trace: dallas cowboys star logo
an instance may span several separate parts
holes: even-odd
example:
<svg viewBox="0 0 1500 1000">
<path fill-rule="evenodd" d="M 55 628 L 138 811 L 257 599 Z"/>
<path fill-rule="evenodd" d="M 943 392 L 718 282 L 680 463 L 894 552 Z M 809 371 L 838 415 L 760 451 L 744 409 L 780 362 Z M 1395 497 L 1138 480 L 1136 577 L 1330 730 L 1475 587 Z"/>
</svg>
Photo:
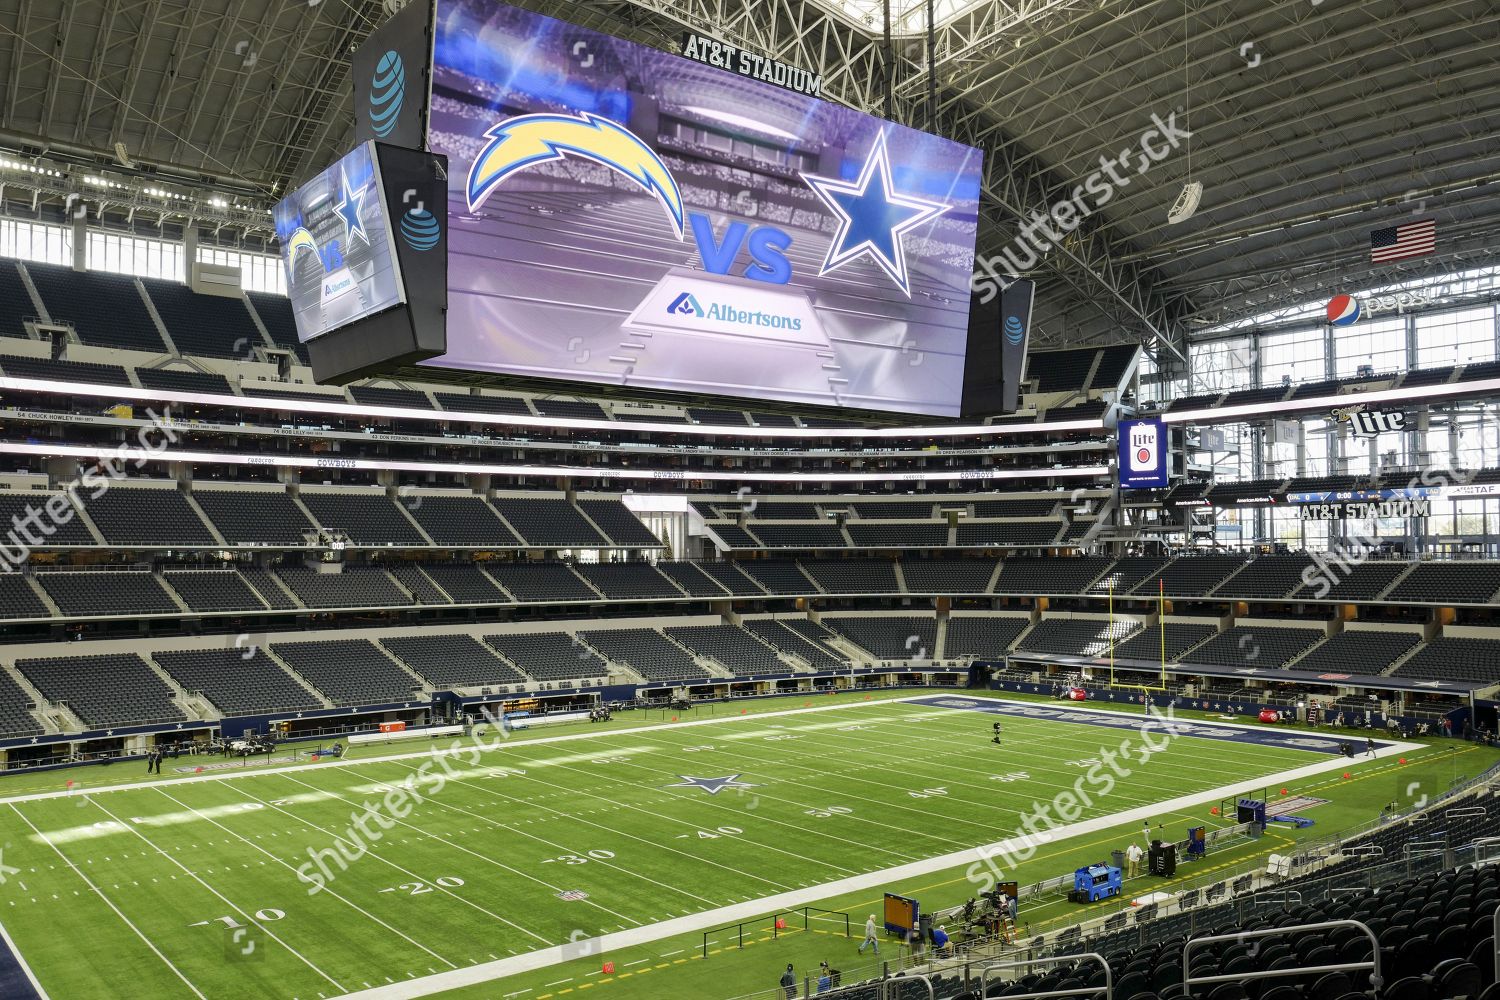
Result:
<svg viewBox="0 0 1500 1000">
<path fill-rule="evenodd" d="M 758 787 L 750 783 L 740 781 L 740 774 L 734 774 L 729 776 L 714 778 L 691 777 L 679 775 L 682 780 L 678 783 L 663 787 L 680 787 L 699 788 L 711 795 L 715 795 L 725 788 L 732 788 L 736 789 Z"/>
<path fill-rule="evenodd" d="M 369 241 L 361 215 L 362 205 L 365 196 L 362 188 L 357 191 L 351 189 L 347 175 L 341 167 L 341 199 L 335 206 L 335 210 L 344 222 L 346 230 L 346 238 L 351 240 L 356 236 L 368 245 Z"/>
<path fill-rule="evenodd" d="M 802 179 L 840 222 L 819 272 L 820 277 L 866 253 L 910 297 L 909 281 L 902 236 L 948 210 L 945 204 L 897 194 L 892 190 L 890 165 L 884 131 L 878 136 L 857 180 L 852 182 L 801 173 Z"/>
</svg>

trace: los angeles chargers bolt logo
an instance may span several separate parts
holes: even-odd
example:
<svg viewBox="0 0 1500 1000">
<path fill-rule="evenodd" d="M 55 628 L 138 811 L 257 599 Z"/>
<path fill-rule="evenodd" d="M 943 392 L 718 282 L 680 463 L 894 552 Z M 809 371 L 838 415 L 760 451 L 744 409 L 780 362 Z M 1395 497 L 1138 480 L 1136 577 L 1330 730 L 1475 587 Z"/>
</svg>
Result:
<svg viewBox="0 0 1500 1000">
<path fill-rule="evenodd" d="M 505 179 L 531 166 L 571 156 L 593 161 L 626 177 L 657 198 L 667 212 L 678 240 L 685 239 L 685 205 L 674 178 L 660 157 L 636 135 L 617 123 L 585 111 L 576 115 L 552 113 L 527 114 L 513 117 L 490 128 L 484 135 L 490 141 L 474 161 L 468 174 L 467 197 L 470 212 L 478 210 Z"/>
</svg>

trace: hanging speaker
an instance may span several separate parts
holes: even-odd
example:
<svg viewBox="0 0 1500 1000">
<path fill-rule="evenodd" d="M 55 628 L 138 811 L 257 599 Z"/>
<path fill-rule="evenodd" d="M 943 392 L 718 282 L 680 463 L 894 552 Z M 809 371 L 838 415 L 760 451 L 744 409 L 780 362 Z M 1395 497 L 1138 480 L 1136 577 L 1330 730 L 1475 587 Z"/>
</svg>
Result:
<svg viewBox="0 0 1500 1000">
<path fill-rule="evenodd" d="M 1174 225 L 1185 221 L 1194 215 L 1199 205 L 1203 190 L 1203 185 L 1199 182 L 1190 182 L 1185 185 L 1168 214 L 1168 223 Z"/>
</svg>

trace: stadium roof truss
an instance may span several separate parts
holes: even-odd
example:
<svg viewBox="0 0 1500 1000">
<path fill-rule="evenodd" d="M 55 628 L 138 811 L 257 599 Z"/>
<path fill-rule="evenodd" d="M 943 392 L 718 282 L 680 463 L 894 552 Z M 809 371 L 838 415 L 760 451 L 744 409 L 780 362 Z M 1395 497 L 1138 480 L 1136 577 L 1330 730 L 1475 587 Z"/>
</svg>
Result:
<svg viewBox="0 0 1500 1000">
<path fill-rule="evenodd" d="M 521 0 L 520 5 L 670 50 L 688 27 L 821 73 L 824 97 L 982 147 L 986 156 L 984 255 L 1012 244 L 1021 221 L 1062 201 L 1100 168 L 1100 156 L 1138 145 L 1156 120 L 1175 119 L 1192 136 L 1097 204 L 1032 272 L 1041 288 L 1035 340 L 1045 347 L 1141 339 L 1167 364 L 1190 334 L 1323 297 L 1500 263 L 1491 185 L 1500 178 L 1500 81 L 1492 66 L 1500 29 L 1487 0 L 1381 0 L 1255 5 L 1219 0 L 934 0 L 930 75 L 925 2 L 892 0 L 890 47 L 884 41 L 885 0 Z M 93 168 L 127 183 L 91 193 L 140 219 L 195 218 L 206 224 L 264 230 L 269 203 L 347 147 L 352 138 L 348 55 L 398 0 L 0 0 L 0 147 L 47 165 Z M 1371 266 L 1368 231 L 1424 216 L 1438 220 L 1438 253 L 1395 265 Z M 60 201 L 74 180 L 0 164 L 4 191 Z M 1197 215 L 1172 226 L 1166 216 L 1189 178 L 1205 188 Z M 141 177 L 167 195 L 143 194 Z"/>
</svg>

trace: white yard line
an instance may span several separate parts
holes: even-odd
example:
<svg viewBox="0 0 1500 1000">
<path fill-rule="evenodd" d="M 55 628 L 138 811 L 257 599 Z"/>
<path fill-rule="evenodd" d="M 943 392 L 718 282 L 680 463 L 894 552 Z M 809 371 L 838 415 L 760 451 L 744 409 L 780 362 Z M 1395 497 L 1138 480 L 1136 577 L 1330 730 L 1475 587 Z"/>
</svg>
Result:
<svg viewBox="0 0 1500 1000">
<path fill-rule="evenodd" d="M 205 996 L 183 973 L 178 967 L 159 950 L 156 946 L 102 891 L 81 869 L 64 855 L 60 849 L 48 842 L 65 866 L 79 876 L 84 882 L 147 947 L 159 959 L 177 976 L 193 995 L 201 1000 L 208 1000 Z M 12 811 L 38 835 L 42 836 L 40 830 L 12 804 Z M 33 977 L 32 982 L 37 983 Z"/>
<path fill-rule="evenodd" d="M 396 935 L 423 952 L 452 968 L 457 968 L 456 964 L 418 942 L 332 889 L 325 885 L 324 889 L 331 897 L 348 906 L 374 923 Z M 202 816 L 205 820 L 295 874 L 296 867 L 237 832 L 208 816 Z M 158 786 L 155 790 L 178 805 L 195 813 L 199 812 L 177 799 Z"/>
<path fill-rule="evenodd" d="M 474 858 L 516 877 L 547 889 L 553 895 L 564 891 L 563 886 L 556 884 L 468 848 L 448 838 L 416 824 L 392 815 L 387 817 L 390 822 L 413 831 L 428 840 L 436 842 Z M 600 911 L 618 919 L 635 923 L 640 923 L 591 899 L 581 901 Z M 337 800 L 355 807 L 354 814 L 359 813 L 361 804 L 335 795 Z M 287 775 L 287 779 L 306 785 L 294 777 Z M 545 941 L 540 935 L 529 935 Z M 428 802 L 436 800 L 429 798 Z"/>
<path fill-rule="evenodd" d="M 773 782 L 754 786 L 758 790 L 751 793 L 763 800 L 783 805 L 798 811 L 822 808 L 830 792 L 800 783 L 792 779 L 779 779 Z M 863 816 L 852 815 L 845 817 L 849 821 L 879 828 L 895 834 L 896 838 L 916 836 L 949 847 L 961 845 L 965 841 L 889 823 Z M 668 780 L 682 775 L 680 771 L 652 766 L 632 760 L 618 766 L 656 774 L 656 780 Z M 865 802 L 885 811 L 905 808 L 900 805 L 856 795 L 846 790 L 837 794 L 840 798 Z M 817 796 L 803 801 L 773 794 L 770 788 L 803 789 Z M 560 765 L 566 770 L 591 778 L 597 776 L 582 765 Z M 845 840 L 861 850 L 868 850 L 868 844 L 861 841 Z M 984 828 L 983 824 L 963 819 L 966 824 Z M 647 753 L 660 754 L 664 751 L 655 747 Z M 927 818 L 925 814 L 918 812 L 918 819 Z M 712 802 L 703 801 L 705 805 L 713 806 Z M 899 857 L 901 852 L 891 851 Z M 797 827 L 799 833 L 805 828 Z M 566 786 L 553 786 L 562 789 Z"/>
<path fill-rule="evenodd" d="M 515 930 L 521 934 L 534 938 L 545 945 L 553 946 L 549 940 L 462 896 L 454 893 L 447 887 L 437 884 L 436 879 L 419 875 L 373 850 L 367 850 L 362 856 L 374 859 L 415 880 L 420 881 L 437 891 Z M 349 843 L 347 839 L 297 814 L 276 805 L 274 800 L 269 801 L 245 792 L 253 800 L 286 816 L 296 823 L 330 837 L 334 842 Z M 362 845 L 352 844 L 356 849 Z"/>
<path fill-rule="evenodd" d="M 619 838 L 646 844 L 657 850 L 663 850 L 697 863 L 705 863 L 750 880 L 764 883 L 777 888 L 788 888 L 781 883 L 750 874 L 734 867 L 717 863 L 697 855 L 693 855 L 657 841 L 652 841 L 606 825 L 571 817 L 573 822 L 599 829 Z M 458 812 L 518 836 L 539 842 L 555 850 L 568 851 L 566 846 L 463 808 L 431 798 L 429 802 L 442 808 Z M 594 863 L 627 877 L 641 880 L 655 887 L 664 888 L 690 897 L 698 902 L 712 905 L 714 901 L 682 889 L 667 885 L 644 873 L 632 871 L 625 867 L 594 859 Z M 571 819 L 563 811 L 521 798 L 516 798 L 480 785 L 458 779 L 451 779 L 453 783 L 517 804 L 531 806 L 557 814 L 564 819 Z M 632 923 L 641 923 L 632 919 Z"/>
<path fill-rule="evenodd" d="M 341 991 L 343 986 L 268 928 L 263 921 L 257 921 L 249 914 L 180 862 L 169 852 L 162 849 L 134 827 L 123 823 L 120 818 L 98 803 L 93 801 L 93 806 L 103 812 L 116 823 L 126 827 L 158 854 L 204 888 L 247 922 L 258 926 L 261 931 L 318 975 Z"/>
<path fill-rule="evenodd" d="M 772 912 L 798 908 L 834 896 L 887 886 L 892 882 L 924 876 L 1027 847 L 1022 837 L 979 847 L 670 920 L 575 943 L 595 955 L 760 917 Z M 1339 757 L 1161 802 L 1068 825 L 1051 832 L 1053 841 L 1061 841 L 1160 815 L 1216 802 L 1276 782 L 1290 782 L 1347 767 L 1346 759 Z M 548 949 L 411 981 L 349 994 L 362 1000 L 408 1000 L 553 966 L 565 958 Z M 1377 757 L 1388 757 L 1422 748 L 1415 744 L 1395 743 L 1377 752 Z"/>
</svg>

